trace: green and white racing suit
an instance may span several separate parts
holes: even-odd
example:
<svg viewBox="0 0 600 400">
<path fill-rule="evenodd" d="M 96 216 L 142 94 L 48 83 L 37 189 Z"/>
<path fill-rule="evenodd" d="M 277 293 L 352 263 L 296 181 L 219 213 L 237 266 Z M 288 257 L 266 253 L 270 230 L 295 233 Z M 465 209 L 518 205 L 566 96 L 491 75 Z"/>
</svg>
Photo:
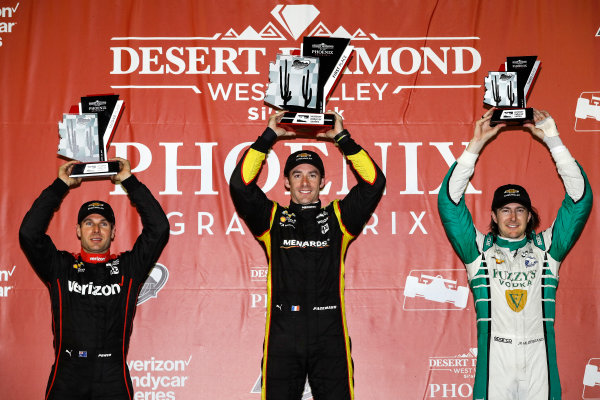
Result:
<svg viewBox="0 0 600 400">
<path fill-rule="evenodd" d="M 478 155 L 465 151 L 451 167 L 443 182 L 438 199 L 438 208 L 444 228 L 456 252 L 466 267 L 471 288 L 474 296 L 477 319 L 478 341 L 477 367 L 473 395 L 474 400 L 508 400 L 561 399 L 561 389 L 557 367 L 554 326 L 556 293 L 560 264 L 582 231 L 592 206 L 592 192 L 586 175 L 561 142 L 550 150 L 566 189 L 566 196 L 552 225 L 541 233 L 530 232 L 521 240 L 507 239 L 490 234 L 484 235 L 475 228 L 463 195 L 473 172 Z"/>
</svg>

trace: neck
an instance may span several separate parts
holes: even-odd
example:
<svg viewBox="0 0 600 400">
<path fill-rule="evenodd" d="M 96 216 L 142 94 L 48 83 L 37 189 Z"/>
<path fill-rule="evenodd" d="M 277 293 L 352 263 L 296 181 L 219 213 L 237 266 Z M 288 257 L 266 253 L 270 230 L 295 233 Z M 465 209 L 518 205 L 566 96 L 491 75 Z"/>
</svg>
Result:
<svg viewBox="0 0 600 400">
<path fill-rule="evenodd" d="M 500 238 L 506 241 L 511 242 L 518 242 L 523 240 L 526 236 L 527 235 L 523 234 L 524 235 L 518 238 L 510 238 L 499 235 L 497 236 Z"/>
<path fill-rule="evenodd" d="M 512 251 L 513 251 L 522 247 L 527 243 L 527 239 L 525 236 L 519 239 L 516 239 L 503 237 L 499 235 L 497 237 L 495 242 L 498 246 L 506 248 Z"/>
<path fill-rule="evenodd" d="M 84 262 L 91 263 L 102 263 L 107 261 L 111 258 L 110 251 L 110 250 L 105 251 L 107 252 L 101 253 L 92 253 L 86 252 L 82 247 L 80 254 L 81 258 Z"/>
</svg>

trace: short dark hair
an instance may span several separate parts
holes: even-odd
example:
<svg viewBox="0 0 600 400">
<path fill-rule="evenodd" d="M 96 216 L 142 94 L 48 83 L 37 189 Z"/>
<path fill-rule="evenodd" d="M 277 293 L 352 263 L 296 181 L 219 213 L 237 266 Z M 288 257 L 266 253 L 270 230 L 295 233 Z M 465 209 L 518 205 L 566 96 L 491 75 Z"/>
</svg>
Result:
<svg viewBox="0 0 600 400">
<path fill-rule="evenodd" d="M 531 214 L 531 219 L 528 221 L 525 232 L 526 236 L 529 236 L 531 232 L 536 230 L 539 226 L 540 222 L 540 219 L 536 209 L 533 206 L 529 211 Z M 499 230 L 497 224 L 492 217 L 490 222 L 489 227 L 490 232 L 495 236 L 499 236 Z M 495 208 L 497 209 L 491 210 L 496 214 L 499 208 Z"/>
</svg>

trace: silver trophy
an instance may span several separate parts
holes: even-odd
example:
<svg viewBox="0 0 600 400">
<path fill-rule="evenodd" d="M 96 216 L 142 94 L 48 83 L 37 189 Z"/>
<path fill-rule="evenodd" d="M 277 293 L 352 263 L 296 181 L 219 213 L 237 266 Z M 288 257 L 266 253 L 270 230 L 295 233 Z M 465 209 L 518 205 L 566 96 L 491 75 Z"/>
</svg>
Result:
<svg viewBox="0 0 600 400">
<path fill-rule="evenodd" d="M 506 63 L 501 66 L 501 71 L 495 72 L 490 72 L 484 81 L 486 90 L 484 94 L 484 103 L 494 107 L 499 107 L 493 112 L 490 125 L 494 126 L 500 123 L 510 125 L 522 125 L 526 123 L 532 123 L 534 119 L 533 114 L 533 109 L 525 106 L 533 83 L 539 72 L 541 64 L 536 56 L 526 56 L 524 57 L 508 57 Z"/>
<path fill-rule="evenodd" d="M 106 161 L 107 148 L 111 141 L 123 109 L 123 101 L 118 99 L 118 95 L 103 95 L 82 97 L 78 114 L 63 114 L 63 121 L 58 123 L 60 138 L 58 148 L 58 154 L 66 158 L 82 162 L 74 165 L 70 177 L 82 177 L 84 178 L 116 175 L 119 171 L 119 161 Z"/>
<path fill-rule="evenodd" d="M 302 55 L 288 55 L 278 54 L 275 62 L 269 64 L 269 83 L 264 100 L 266 104 L 274 108 L 289 111 L 284 113 L 279 124 L 300 133 L 316 134 L 333 128 L 335 121 L 334 115 L 324 114 L 327 100 L 333 91 L 351 57 L 353 47 L 349 44 L 351 39 L 339 38 L 305 37 L 303 41 L 303 48 Z"/>
</svg>

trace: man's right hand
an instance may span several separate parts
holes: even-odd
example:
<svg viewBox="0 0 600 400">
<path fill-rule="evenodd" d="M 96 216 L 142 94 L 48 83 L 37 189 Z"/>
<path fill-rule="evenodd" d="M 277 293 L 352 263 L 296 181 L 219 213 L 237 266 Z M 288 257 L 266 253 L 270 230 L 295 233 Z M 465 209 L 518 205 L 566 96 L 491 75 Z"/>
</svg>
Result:
<svg viewBox="0 0 600 400">
<path fill-rule="evenodd" d="M 492 127 L 490 126 L 490 122 L 494 109 L 494 107 L 485 113 L 482 118 L 476 121 L 473 136 L 467 147 L 468 151 L 478 155 L 487 142 L 494 138 L 502 128 L 506 126 L 506 124 L 499 124 Z"/>
<path fill-rule="evenodd" d="M 284 136 L 291 137 L 296 136 L 296 133 L 292 131 L 288 131 L 281 127 L 276 125 L 280 122 L 285 111 L 280 111 L 272 115 L 271 115 L 268 121 L 268 127 L 272 129 L 276 133 L 279 138 Z"/>
<path fill-rule="evenodd" d="M 76 164 L 80 161 L 73 160 L 66 163 L 60 166 L 58 170 L 58 178 L 62 180 L 66 184 L 71 187 L 81 184 L 82 178 L 72 178 L 69 176 L 72 171 L 74 164 Z"/>
</svg>

